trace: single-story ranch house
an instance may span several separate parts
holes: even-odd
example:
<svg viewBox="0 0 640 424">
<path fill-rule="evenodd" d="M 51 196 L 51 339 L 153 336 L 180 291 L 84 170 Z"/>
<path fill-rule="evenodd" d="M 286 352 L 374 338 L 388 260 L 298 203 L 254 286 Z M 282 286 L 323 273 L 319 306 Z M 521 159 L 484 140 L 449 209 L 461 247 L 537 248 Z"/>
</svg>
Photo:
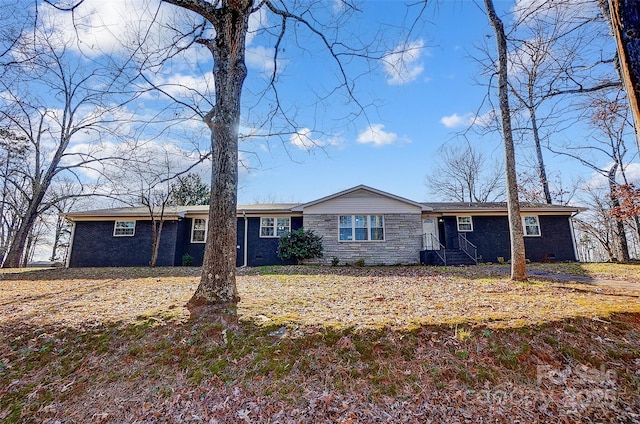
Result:
<svg viewBox="0 0 640 424">
<path fill-rule="evenodd" d="M 509 232 L 506 203 L 420 203 L 372 188 L 361 185 L 308 203 L 296 204 L 267 204 L 239 205 L 237 211 L 237 266 L 258 266 L 294 263 L 280 260 L 276 253 L 279 236 L 302 226 L 323 237 L 324 257 L 317 262 L 328 265 L 337 259 L 342 264 L 364 260 L 366 265 L 425 264 L 473 264 L 479 262 L 508 261 L 510 256 Z M 106 266 L 145 266 L 149 264 L 151 253 L 151 222 L 147 208 L 130 207 L 69 213 L 65 216 L 73 225 L 67 265 L 71 267 Z M 536 261 L 575 261 L 577 257 L 571 219 L 581 208 L 543 204 L 521 204 L 527 260 Z M 166 209 L 157 266 L 181 266 L 184 254 L 192 256 L 194 265 L 201 265 L 206 238 L 208 206 L 179 206 Z"/>
</svg>

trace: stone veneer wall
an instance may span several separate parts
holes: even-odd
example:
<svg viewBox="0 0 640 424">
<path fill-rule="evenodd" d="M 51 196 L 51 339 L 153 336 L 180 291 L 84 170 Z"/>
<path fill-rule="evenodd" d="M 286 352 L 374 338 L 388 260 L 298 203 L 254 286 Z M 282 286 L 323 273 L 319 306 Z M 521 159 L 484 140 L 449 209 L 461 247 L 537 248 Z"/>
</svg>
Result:
<svg viewBox="0 0 640 424">
<path fill-rule="evenodd" d="M 304 214 L 304 228 L 312 230 L 323 237 L 324 257 L 312 263 L 331 264 L 332 258 L 336 257 L 340 260 L 340 264 L 351 264 L 360 259 L 364 259 L 366 265 L 381 265 L 414 264 L 419 263 L 419 253 L 422 248 L 422 223 L 420 214 L 384 214 L 385 241 L 347 242 L 339 242 L 338 237 L 339 215 L 319 214 Z"/>
</svg>

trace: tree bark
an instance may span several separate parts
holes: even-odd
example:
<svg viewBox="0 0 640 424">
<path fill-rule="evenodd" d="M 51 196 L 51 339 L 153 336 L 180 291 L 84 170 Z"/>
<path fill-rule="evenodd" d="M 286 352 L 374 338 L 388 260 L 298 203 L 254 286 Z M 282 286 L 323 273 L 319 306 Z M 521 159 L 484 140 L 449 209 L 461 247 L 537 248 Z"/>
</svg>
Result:
<svg viewBox="0 0 640 424">
<path fill-rule="evenodd" d="M 619 255 L 617 258 L 621 263 L 628 263 L 630 259 L 629 250 L 624 223 L 621 219 L 613 218 L 615 222 L 614 233 L 617 240 L 617 244 Z M 612 209 L 620 206 L 620 202 L 616 192 L 617 183 L 615 182 L 615 178 L 619 164 L 615 163 L 610 169 L 608 175 L 608 179 L 611 201 L 611 207 Z"/>
<path fill-rule="evenodd" d="M 508 215 L 509 221 L 511 256 L 511 279 L 515 281 L 527 281 L 526 266 L 526 259 L 522 224 L 518 196 L 518 191 L 516 174 L 515 153 L 511 122 L 511 113 L 508 96 L 507 51 L 506 37 L 503 24 L 495 11 L 493 0 L 484 0 L 486 11 L 491 24 L 495 31 L 498 54 L 498 91 L 501 114 L 501 124 L 505 155 Z"/>
<path fill-rule="evenodd" d="M 159 220 L 153 218 L 151 223 L 152 227 L 152 250 L 151 254 L 150 267 L 154 267 L 157 265 L 157 261 L 159 250 L 164 220 L 162 216 Z"/>
<path fill-rule="evenodd" d="M 28 208 L 22 221 L 16 232 L 2 267 L 5 268 L 18 268 L 22 266 L 22 260 L 29 234 L 38 215 L 38 207 L 41 203 L 45 192 L 48 188 L 50 184 L 50 180 L 46 178 L 44 183 L 38 187 L 34 193 L 34 198 L 30 200 Z"/>
<path fill-rule="evenodd" d="M 223 0 L 216 5 L 198 0 L 163 0 L 167 2 L 193 11 L 209 21 L 215 29 L 215 39 L 198 41 L 209 49 L 214 59 L 215 107 L 204 119 L 211 131 L 212 166 L 211 197 L 205 253 L 200 283 L 189 303 L 195 306 L 205 304 L 220 305 L 237 303 L 239 299 L 236 284 L 237 191 L 238 179 L 238 138 L 240 119 L 240 103 L 243 84 L 247 74 L 245 59 L 245 49 L 248 21 L 253 5 L 253 0 Z"/>
<path fill-rule="evenodd" d="M 637 0 L 609 0 L 609 10 L 611 21 L 612 30 L 617 43 L 617 49 L 620 65 L 621 77 L 624 83 L 634 119 L 634 125 L 636 133 L 636 142 L 640 150 L 640 11 Z"/>
<path fill-rule="evenodd" d="M 538 167 L 537 173 L 543 189 L 546 204 L 552 204 L 552 199 L 551 195 L 542 151 L 536 112 L 535 107 L 528 106 L 531 122 Z M 532 85 L 529 85 L 529 105 L 533 105 Z"/>
</svg>

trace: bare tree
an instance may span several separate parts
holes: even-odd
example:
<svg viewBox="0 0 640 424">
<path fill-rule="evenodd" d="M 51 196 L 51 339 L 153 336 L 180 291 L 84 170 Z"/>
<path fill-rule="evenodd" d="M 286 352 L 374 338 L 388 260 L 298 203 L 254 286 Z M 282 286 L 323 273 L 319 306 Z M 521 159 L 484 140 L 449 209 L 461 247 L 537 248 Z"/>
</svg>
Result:
<svg viewBox="0 0 640 424">
<path fill-rule="evenodd" d="M 28 146 L 27 141 L 24 137 L 20 137 L 8 130 L 0 128 L 0 182 L 2 186 L 0 202 L 0 264 L 3 262 L 5 255 L 12 243 L 16 228 L 18 227 L 21 220 L 24 207 L 25 199 L 20 195 L 21 191 L 15 189 L 16 184 L 23 189 L 26 183 L 24 179 L 20 174 L 25 165 L 28 152 Z"/>
<path fill-rule="evenodd" d="M 518 195 L 518 190 L 516 172 L 515 152 L 511 120 L 511 110 L 509 105 L 508 84 L 508 71 L 507 40 L 502 21 L 496 13 L 492 0 L 484 0 L 486 12 L 495 33 L 498 56 L 497 66 L 498 84 L 498 93 L 501 116 L 501 125 L 505 154 L 506 185 L 511 251 L 511 279 L 517 281 L 527 281 L 525 247 Z"/>
<path fill-rule="evenodd" d="M 551 189 L 543 154 L 543 142 L 549 144 L 554 134 L 571 125 L 571 121 L 579 119 L 579 114 L 571 114 L 571 102 L 569 98 L 622 85 L 614 72 L 615 53 L 599 9 L 595 4 L 560 1 L 539 3 L 525 3 L 515 11 L 518 18 L 513 22 L 508 36 L 509 58 L 509 84 L 512 95 L 518 100 L 514 114 L 520 115 L 520 108 L 528 119 L 521 119 L 522 124 L 518 131 L 522 133 L 523 139 L 531 139 L 534 148 L 538 178 L 546 203 L 552 203 Z"/>
<path fill-rule="evenodd" d="M 200 284 L 189 302 L 193 304 L 235 304 L 239 299 L 235 282 L 236 242 L 236 216 L 238 173 L 238 138 L 240 122 L 242 87 L 247 74 L 245 59 L 246 40 L 250 14 L 256 11 L 252 0 L 246 0 L 209 2 L 202 0 L 166 0 L 166 2 L 188 10 L 201 17 L 207 24 L 212 26 L 215 33 L 214 39 L 198 38 L 197 43 L 204 45 L 211 53 L 214 61 L 215 105 L 203 119 L 211 132 L 212 163 L 211 202 L 209 214 L 209 228 Z"/>
<path fill-rule="evenodd" d="M 196 305 L 209 304 L 234 305 L 239 299 L 235 282 L 238 168 L 238 144 L 241 119 L 241 100 L 247 69 L 245 56 L 250 16 L 269 16 L 275 23 L 259 30 L 273 42 L 273 53 L 269 65 L 270 71 L 266 82 L 267 88 L 252 99 L 252 104 L 269 103 L 272 107 L 265 115 L 258 117 L 254 128 L 260 128 L 267 136 L 275 133 L 292 136 L 297 133 L 294 106 L 285 103 L 278 88 L 282 64 L 280 58 L 287 44 L 285 38 L 288 33 L 304 31 L 324 48 L 337 71 L 338 78 L 337 87 L 328 89 L 327 98 L 343 90 L 355 107 L 354 116 L 360 114 L 363 108 L 355 99 L 354 82 L 347 77 L 346 66 L 347 59 L 366 58 L 370 46 L 359 36 L 349 41 L 362 43 L 363 47 L 355 52 L 338 35 L 343 28 L 338 24 L 358 9 L 348 1 L 340 3 L 345 10 L 340 13 L 331 13 L 332 6 L 318 1 L 307 2 L 272 0 L 257 1 L 249 0 L 162 0 L 190 12 L 195 24 L 183 33 L 195 43 L 204 46 L 213 59 L 214 98 L 208 111 L 197 111 L 210 131 L 212 168 L 211 197 L 205 255 L 200 283 L 189 303 Z M 296 36 L 291 46 L 306 49 L 304 43 Z M 336 19 L 336 24 L 330 28 L 324 23 L 329 19 Z M 329 36 L 330 29 L 336 33 Z"/>
<path fill-rule="evenodd" d="M 427 185 L 432 196 L 447 201 L 472 202 L 480 202 L 503 201 L 505 196 L 504 181 L 504 167 L 499 161 L 489 162 L 484 153 L 475 148 L 469 142 L 465 142 L 461 145 L 445 144 L 439 149 L 436 164 L 427 176 Z"/>
<path fill-rule="evenodd" d="M 134 141 L 131 143 L 137 147 L 126 149 L 131 152 L 125 159 L 114 162 L 114 166 L 109 170 L 112 182 L 116 187 L 115 191 L 117 200 L 134 207 L 144 206 L 147 210 L 151 226 L 151 237 L 149 265 L 154 268 L 157 263 L 163 229 L 166 219 L 167 210 L 174 207 L 172 200 L 176 186 L 175 182 L 176 176 L 180 176 L 185 164 L 189 163 L 189 158 L 182 157 L 184 153 L 174 146 L 166 146 Z"/>
<path fill-rule="evenodd" d="M 524 166 L 519 166 L 518 178 L 519 198 L 521 202 L 536 203 L 546 203 L 545 194 L 541 185 L 537 166 L 537 162 L 532 164 L 528 167 L 526 166 L 527 160 L 535 162 L 535 159 L 526 158 L 523 162 Z M 580 180 L 573 179 L 569 182 L 565 181 L 562 173 L 556 172 L 548 178 L 549 191 L 554 204 L 567 205 L 572 201 L 579 187 Z"/>
<path fill-rule="evenodd" d="M 629 162 L 629 150 L 625 142 L 632 127 L 628 117 L 628 108 L 623 91 L 618 90 L 607 97 L 603 97 L 601 92 L 592 99 L 588 106 L 591 113 L 591 124 L 595 131 L 594 136 L 590 143 L 574 143 L 566 145 L 558 150 L 551 150 L 556 153 L 573 158 L 605 179 L 608 189 L 609 209 L 615 209 L 620 207 L 620 200 L 618 196 L 618 188 L 623 184 L 627 184 L 626 169 Z M 629 251 L 625 227 L 623 221 L 609 215 L 612 227 L 615 231 L 615 240 L 617 244 L 617 259 L 623 262 L 629 261 Z M 622 178 L 622 183 L 618 182 L 618 178 Z"/>
<path fill-rule="evenodd" d="M 25 167 L 20 170 L 18 178 L 10 180 L 13 189 L 17 190 L 26 200 L 24 214 L 15 232 L 3 266 L 8 267 L 20 266 L 31 230 L 39 216 L 58 202 L 73 195 L 68 193 L 56 198 L 48 196 L 52 184 L 66 175 L 80 185 L 88 186 L 86 178 L 80 173 L 82 169 L 100 173 L 102 160 L 108 157 L 101 149 L 100 143 L 105 136 L 114 135 L 119 118 L 118 114 L 124 101 L 128 99 L 125 74 L 122 69 L 113 69 L 90 65 L 71 51 L 70 42 L 56 33 L 55 26 L 37 22 L 33 30 L 13 47 L 12 55 L 24 59 L 9 66 L 0 82 L 0 119 L 9 130 L 27 141 L 29 148 L 28 160 Z M 72 149 L 72 140 L 82 138 L 90 148 Z M 13 183 L 21 178 L 27 185 Z"/>
<path fill-rule="evenodd" d="M 586 196 L 585 203 L 588 207 L 587 211 L 576 218 L 576 229 L 581 233 L 587 236 L 588 241 L 595 240 L 603 251 L 610 262 L 620 257 L 619 246 L 616 240 L 617 236 L 616 232 L 617 230 L 610 214 L 610 204 L 607 200 L 606 194 L 603 195 L 602 190 L 596 187 L 586 186 L 584 192 Z M 596 249 L 594 245 L 589 243 L 589 249 Z"/>
<path fill-rule="evenodd" d="M 156 187 L 148 190 L 141 195 L 141 203 L 146 206 L 150 214 L 152 235 L 151 242 L 151 256 L 149 264 L 152 267 L 156 267 L 162 232 L 165 220 L 165 212 L 171 196 L 170 184 L 165 190 Z"/>
</svg>

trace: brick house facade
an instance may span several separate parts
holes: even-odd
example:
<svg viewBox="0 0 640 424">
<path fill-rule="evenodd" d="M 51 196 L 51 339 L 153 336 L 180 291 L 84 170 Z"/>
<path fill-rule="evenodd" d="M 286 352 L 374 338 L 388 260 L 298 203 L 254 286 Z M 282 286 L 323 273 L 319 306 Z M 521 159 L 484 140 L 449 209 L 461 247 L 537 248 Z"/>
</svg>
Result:
<svg viewBox="0 0 640 424">
<path fill-rule="evenodd" d="M 312 263 L 329 264 L 335 259 L 343 264 L 361 261 L 369 265 L 387 265 L 429 263 L 436 264 L 475 263 L 485 261 L 509 260 L 509 235 L 506 205 L 499 203 L 419 203 L 362 185 L 314 201 L 302 204 L 262 204 L 238 206 L 237 237 L 237 266 L 254 266 L 292 264 L 295 260 L 283 261 L 276 254 L 280 234 L 303 227 L 323 237 L 324 256 Z M 145 266 L 149 264 L 151 249 L 151 223 L 146 208 L 118 208 L 65 214 L 74 225 L 67 265 L 71 267 L 102 266 Z M 565 206 L 522 204 L 521 208 L 525 230 L 525 246 L 528 260 L 537 261 L 575 261 L 577 257 L 570 217 L 581 209 Z M 201 265 L 204 252 L 208 207 L 204 206 L 170 207 L 165 213 L 157 266 L 180 266 L 184 255 L 191 257 L 194 265 Z"/>
</svg>

